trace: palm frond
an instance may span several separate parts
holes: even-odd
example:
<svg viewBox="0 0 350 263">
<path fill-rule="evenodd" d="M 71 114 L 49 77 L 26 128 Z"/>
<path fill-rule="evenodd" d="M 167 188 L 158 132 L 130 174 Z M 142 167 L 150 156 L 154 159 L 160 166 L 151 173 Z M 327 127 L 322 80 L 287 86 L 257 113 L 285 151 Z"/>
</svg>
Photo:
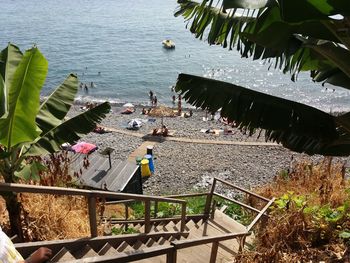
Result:
<svg viewBox="0 0 350 263">
<path fill-rule="evenodd" d="M 240 129 L 245 130 L 252 134 L 260 128 L 265 130 L 265 139 L 271 141 L 281 143 L 288 148 L 298 152 L 305 152 L 309 154 L 327 154 L 338 155 L 337 152 L 333 152 L 332 149 L 336 149 L 335 145 L 342 145 L 346 138 L 338 131 L 339 125 L 335 117 L 317 109 L 303 104 L 280 98 L 224 82 L 186 74 L 180 74 L 177 81 L 175 89 L 182 94 L 185 100 L 192 105 L 211 112 L 215 112 L 221 109 L 221 116 L 237 123 Z"/>
<path fill-rule="evenodd" d="M 60 124 L 74 102 L 74 98 L 78 90 L 78 80 L 76 75 L 70 74 L 61 85 L 59 85 L 51 95 L 41 104 L 39 112 L 36 117 L 36 121 L 43 134 L 47 132 Z"/>
<path fill-rule="evenodd" d="M 49 131 L 40 138 L 36 143 L 32 144 L 29 150 L 28 155 L 35 155 L 45 153 L 52 153 L 60 150 L 60 145 L 65 142 L 72 143 L 80 139 L 80 137 L 92 131 L 96 126 L 96 124 L 100 123 L 102 120 L 110 110 L 110 106 L 108 102 L 105 102 L 93 108 L 70 119 L 66 121 Z"/>
<path fill-rule="evenodd" d="M 344 79 L 343 75 L 339 75 L 337 70 L 343 71 L 343 68 L 329 60 L 330 58 L 314 49 L 310 50 L 310 46 L 306 45 L 303 39 L 314 40 L 321 40 L 328 45 L 333 45 L 330 43 L 339 43 L 339 41 L 350 42 L 349 36 L 341 32 L 344 22 L 328 21 L 309 19 L 293 23 L 284 20 L 285 11 L 278 2 L 282 1 L 252 1 L 254 0 L 237 1 L 233 0 L 223 1 L 221 7 L 213 7 L 213 1 L 203 1 L 201 4 L 194 1 L 182 0 L 178 3 L 180 4 L 175 16 L 182 15 L 190 27 L 190 31 L 194 34 L 196 38 L 203 39 L 206 35 L 206 39 L 210 45 L 215 44 L 219 44 L 226 48 L 232 49 L 236 48 L 243 57 L 249 57 L 266 60 L 271 66 L 281 69 L 285 73 L 289 72 L 293 81 L 297 79 L 298 72 L 306 70 L 312 70 L 316 72 L 312 76 L 326 72 L 331 80 L 324 79 L 323 82 L 336 83 L 341 83 L 341 87 L 348 88 L 350 85 L 350 78 Z M 243 7 L 246 8 L 253 5 L 259 8 L 257 12 L 249 12 L 249 9 L 238 9 Z M 337 11 L 330 12 L 323 11 L 327 14 L 333 13 Z M 334 70 L 337 74 L 329 75 Z M 302 10 L 301 17 L 305 16 Z M 314 78 L 315 82 L 320 78 Z M 231 7 L 230 11 L 225 10 Z"/>
</svg>

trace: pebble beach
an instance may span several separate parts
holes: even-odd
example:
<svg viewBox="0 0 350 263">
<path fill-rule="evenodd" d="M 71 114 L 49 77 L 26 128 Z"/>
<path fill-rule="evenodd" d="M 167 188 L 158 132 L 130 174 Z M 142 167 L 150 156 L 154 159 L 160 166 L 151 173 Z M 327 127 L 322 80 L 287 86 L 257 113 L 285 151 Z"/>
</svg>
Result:
<svg viewBox="0 0 350 263">
<path fill-rule="evenodd" d="M 155 173 L 143 182 L 144 194 L 163 195 L 208 191 L 213 177 L 218 177 L 240 186 L 250 189 L 260 186 L 272 181 L 279 172 L 288 168 L 292 159 L 306 158 L 305 155 L 292 152 L 279 145 L 265 144 L 263 135 L 259 137 L 256 135 L 249 137 L 237 129 L 226 125 L 231 134 L 225 136 L 223 132 L 211 133 L 204 133 L 203 130 L 223 130 L 226 126 L 218 119 L 203 121 L 206 112 L 199 110 L 194 110 L 192 116 L 187 118 L 181 117 L 164 117 L 163 122 L 173 134 L 155 145 L 153 150 L 154 158 Z M 112 110 L 100 125 L 113 131 L 103 134 L 91 133 L 83 137 L 81 141 L 89 142 L 97 145 L 100 150 L 111 146 L 114 150 L 112 158 L 124 160 L 144 142 L 142 135 L 150 134 L 153 129 L 161 127 L 161 117 L 151 117 L 141 114 L 142 107 L 138 106 L 133 114 L 127 115 L 120 114 L 124 107 L 113 105 Z M 140 119 L 143 124 L 139 130 L 135 131 L 126 129 L 128 121 L 135 118 Z M 69 115 L 73 115 L 80 111 L 80 107 L 75 105 Z M 248 142 L 246 145 L 236 145 L 237 142 L 242 143 Z M 191 139 L 197 142 L 187 142 Z M 170 140 L 176 137 L 176 141 Z"/>
</svg>

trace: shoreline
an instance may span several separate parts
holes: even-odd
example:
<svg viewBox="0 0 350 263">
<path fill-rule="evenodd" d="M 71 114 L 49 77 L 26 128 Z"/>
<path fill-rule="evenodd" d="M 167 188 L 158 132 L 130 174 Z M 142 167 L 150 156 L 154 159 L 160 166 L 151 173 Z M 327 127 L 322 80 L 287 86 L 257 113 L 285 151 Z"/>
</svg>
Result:
<svg viewBox="0 0 350 263">
<path fill-rule="evenodd" d="M 213 144 L 168 140 L 158 143 L 154 146 L 154 159 L 155 173 L 143 183 L 144 194 L 161 195 L 208 191 L 213 177 L 217 177 L 249 189 L 271 182 L 278 173 L 289 168 L 291 160 L 299 160 L 306 157 L 313 160 L 321 160 L 322 156 L 310 156 L 293 152 L 278 145 L 230 145 L 230 142 L 246 142 L 259 143 L 264 142 L 263 135 L 259 138 L 255 136 L 249 137 L 243 134 L 236 128 L 228 128 L 233 131 L 230 135 L 203 133 L 200 129 L 222 129 L 226 126 L 218 121 L 203 121 L 204 112 L 200 110 L 193 110 L 193 116 L 188 118 L 178 117 L 164 117 L 163 122 L 174 134 L 174 138 L 181 138 L 185 140 L 212 140 Z M 115 148 L 112 158 L 126 160 L 130 154 L 144 142 L 142 136 L 134 136 L 138 134 L 149 134 L 155 128 L 160 128 L 162 118 L 156 117 L 149 117 L 155 122 L 148 122 L 149 116 L 140 114 L 142 107 L 136 106 L 134 114 L 126 115 L 121 114 L 123 107 L 113 105 L 112 110 L 102 122 L 101 126 L 115 129 L 129 131 L 124 133 L 112 132 L 103 134 L 91 133 L 85 136 L 80 140 L 96 144 L 100 150 L 109 147 Z M 137 131 L 131 131 L 126 129 L 127 120 L 138 118 L 144 121 L 143 126 Z M 69 114 L 74 116 L 79 110 L 79 105 L 74 105 Z M 223 193 L 229 194 L 225 188 L 219 187 Z"/>
</svg>

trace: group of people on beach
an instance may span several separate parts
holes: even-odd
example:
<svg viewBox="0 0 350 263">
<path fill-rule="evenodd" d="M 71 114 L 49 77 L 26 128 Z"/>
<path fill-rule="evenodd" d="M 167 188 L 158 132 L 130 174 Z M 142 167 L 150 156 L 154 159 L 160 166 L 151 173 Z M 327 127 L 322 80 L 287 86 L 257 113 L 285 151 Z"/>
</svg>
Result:
<svg viewBox="0 0 350 263">
<path fill-rule="evenodd" d="M 150 90 L 149 92 L 149 96 L 150 102 L 152 107 L 156 107 L 158 102 L 158 100 L 156 94 L 152 92 L 154 91 Z"/>
<path fill-rule="evenodd" d="M 89 87 L 91 88 L 94 88 L 95 86 L 94 82 L 90 82 L 89 86 L 88 87 L 87 83 L 83 83 L 81 82 L 79 86 L 81 88 L 79 89 L 84 89 L 86 93 L 87 91 L 88 93 Z"/>
</svg>

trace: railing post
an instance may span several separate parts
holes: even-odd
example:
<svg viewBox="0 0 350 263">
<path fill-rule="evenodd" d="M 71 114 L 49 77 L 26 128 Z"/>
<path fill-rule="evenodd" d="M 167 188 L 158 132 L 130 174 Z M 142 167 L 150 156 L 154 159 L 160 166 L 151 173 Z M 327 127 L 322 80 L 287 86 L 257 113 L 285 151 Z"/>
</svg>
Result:
<svg viewBox="0 0 350 263">
<path fill-rule="evenodd" d="M 151 220 L 150 216 L 151 218 L 150 211 L 150 200 L 145 200 L 145 209 L 144 207 L 145 211 L 145 233 L 149 233 L 151 229 L 151 223 L 150 218 Z"/>
<path fill-rule="evenodd" d="M 124 204 L 125 208 L 125 220 L 127 221 L 129 216 L 128 211 L 128 204 L 126 203 Z M 128 224 L 126 221 L 125 226 L 125 231 L 129 230 L 128 229 Z"/>
<path fill-rule="evenodd" d="M 239 250 L 238 248 L 239 253 L 243 251 L 245 244 L 246 236 L 244 236 L 239 238 L 238 237 L 239 243 Z"/>
<path fill-rule="evenodd" d="M 204 213 L 207 218 L 209 217 L 210 210 L 212 199 L 216 184 L 216 178 L 213 178 L 213 182 L 210 192 L 207 196 L 206 205 L 205 204 L 205 209 Z"/>
<path fill-rule="evenodd" d="M 218 249 L 219 242 L 217 241 L 215 242 L 213 242 L 212 245 L 210 260 L 210 263 L 215 263 L 216 261 Z"/>
<path fill-rule="evenodd" d="M 158 210 L 158 201 L 155 201 L 154 204 L 154 218 L 158 217 L 157 216 Z"/>
<path fill-rule="evenodd" d="M 181 219 L 181 222 L 180 231 L 183 232 L 185 231 L 186 221 L 186 207 L 187 203 L 182 203 Z"/>
<path fill-rule="evenodd" d="M 215 199 L 212 203 L 211 212 L 210 216 L 212 220 L 213 219 L 214 219 L 215 212 L 217 204 L 216 200 Z"/>
<path fill-rule="evenodd" d="M 177 259 L 177 251 L 175 247 L 174 249 L 173 249 L 169 252 L 167 253 L 166 258 L 166 263 L 176 263 Z"/>
<path fill-rule="evenodd" d="M 93 196 L 89 196 L 88 199 L 88 207 L 89 217 L 90 229 L 91 237 L 97 237 L 97 226 L 96 209 L 96 198 Z"/>
</svg>

